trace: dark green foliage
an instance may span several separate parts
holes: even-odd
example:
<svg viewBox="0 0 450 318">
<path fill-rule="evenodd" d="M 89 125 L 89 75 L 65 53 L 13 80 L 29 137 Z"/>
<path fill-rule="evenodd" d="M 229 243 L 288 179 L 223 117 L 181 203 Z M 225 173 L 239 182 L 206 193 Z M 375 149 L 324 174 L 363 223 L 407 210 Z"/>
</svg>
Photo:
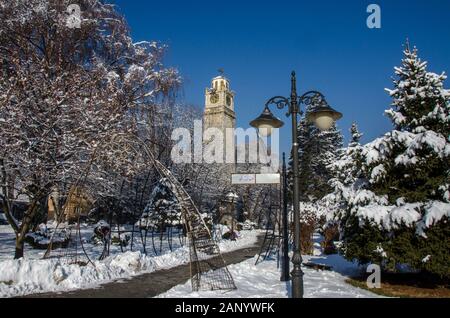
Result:
<svg viewBox="0 0 450 318">
<path fill-rule="evenodd" d="M 344 233 L 344 238 L 343 243 L 340 249 L 344 256 L 350 261 L 357 260 L 361 264 L 370 264 L 368 263 L 382 264 L 383 257 L 375 251 L 386 239 L 384 233 L 377 227 L 372 226 L 368 221 L 361 225 L 358 218 L 352 215 L 341 221 L 341 233 Z"/>
<path fill-rule="evenodd" d="M 345 224 L 345 239 L 341 247 L 341 251 L 346 258 L 351 261 L 356 260 L 361 264 L 368 264 L 372 263 L 382 265 L 383 269 L 387 271 L 395 272 L 399 270 L 399 265 L 407 265 L 411 270 L 427 272 L 438 276 L 444 279 L 450 279 L 450 230 L 448 219 L 443 220 L 426 231 L 427 238 L 416 235 L 415 229 L 404 227 L 394 231 L 390 232 L 382 230 L 368 222 L 360 227 L 358 218 L 350 217 Z M 386 255 L 384 258 L 379 251 L 380 246 Z M 425 259 L 430 255 L 429 261 Z"/>
<path fill-rule="evenodd" d="M 395 158 L 400 154 L 406 151 L 406 147 L 398 144 L 395 146 L 391 156 L 383 164 L 387 172 L 385 177 L 377 181 L 371 183 L 371 190 L 378 195 L 388 195 L 390 203 L 394 204 L 400 198 L 405 198 L 405 202 L 423 202 L 429 200 L 439 200 L 443 197 L 436 189 L 447 182 L 449 182 L 448 170 L 450 169 L 449 162 L 443 158 L 440 158 L 427 147 L 421 150 L 416 151 L 416 155 L 419 160 L 416 164 L 407 166 L 403 165 L 395 165 Z M 376 165 L 368 166 L 368 175 Z"/>
<path fill-rule="evenodd" d="M 417 244 L 417 250 L 418 258 L 415 259 L 420 262 L 421 268 L 427 272 L 435 274 L 450 279 L 450 220 L 446 218 L 425 232 L 428 238 L 420 238 Z M 432 255 L 428 262 L 422 262 L 423 258 L 419 259 L 424 255 Z"/>
</svg>

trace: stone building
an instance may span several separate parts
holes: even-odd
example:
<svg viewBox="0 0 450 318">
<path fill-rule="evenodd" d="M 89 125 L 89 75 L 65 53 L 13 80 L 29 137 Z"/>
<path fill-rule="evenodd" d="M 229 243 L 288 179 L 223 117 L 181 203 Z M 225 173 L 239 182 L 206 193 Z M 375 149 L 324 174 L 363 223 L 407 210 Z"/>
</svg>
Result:
<svg viewBox="0 0 450 318">
<path fill-rule="evenodd" d="M 227 131 L 228 127 L 232 129 L 236 128 L 236 121 L 235 106 L 234 102 L 235 94 L 230 87 L 230 81 L 222 75 L 216 77 L 212 80 L 211 87 L 206 89 L 205 94 L 205 108 L 203 122 L 203 126 L 205 131 L 210 128 L 216 128 L 221 131 L 224 139 L 223 147 L 224 161 L 226 163 L 226 151 L 230 152 L 233 159 L 235 155 L 235 143 L 234 132 L 230 130 Z"/>
</svg>

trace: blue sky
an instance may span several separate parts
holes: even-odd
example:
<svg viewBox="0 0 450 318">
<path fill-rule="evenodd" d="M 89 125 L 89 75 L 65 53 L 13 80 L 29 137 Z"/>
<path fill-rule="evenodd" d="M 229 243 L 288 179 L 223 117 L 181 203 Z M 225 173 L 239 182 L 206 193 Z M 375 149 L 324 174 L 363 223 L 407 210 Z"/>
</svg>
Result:
<svg viewBox="0 0 450 318">
<path fill-rule="evenodd" d="M 372 0 L 318 1 L 288 0 L 168 1 L 146 1 L 112 0 L 128 20 L 134 40 L 156 40 L 169 46 L 166 64 L 179 68 L 185 82 L 180 98 L 187 103 L 204 106 L 204 89 L 209 86 L 211 78 L 217 75 L 217 69 L 223 68 L 236 94 L 236 109 L 239 127 L 248 127 L 248 122 L 260 114 L 266 100 L 275 95 L 288 95 L 290 88 L 290 71 L 295 70 L 298 75 L 298 93 L 313 89 L 321 91 L 333 107 L 344 113 L 344 119 L 338 123 L 347 137 L 351 122 L 356 120 L 365 136 L 363 141 L 367 142 L 383 134 L 392 128 L 390 122 L 383 114 L 390 104 L 390 99 L 383 89 L 392 87 L 393 67 L 399 65 L 402 57 L 402 46 L 407 37 L 419 48 L 421 57 L 429 62 L 429 70 L 439 73 L 443 71 L 450 72 L 450 0 Z M 367 6 L 372 3 L 380 4 L 382 12 L 382 29 L 370 29 L 366 27 Z M 290 139 L 290 124 L 281 131 L 283 151 L 289 151 Z M 276 112 L 280 117 L 284 116 L 284 112 Z"/>
</svg>

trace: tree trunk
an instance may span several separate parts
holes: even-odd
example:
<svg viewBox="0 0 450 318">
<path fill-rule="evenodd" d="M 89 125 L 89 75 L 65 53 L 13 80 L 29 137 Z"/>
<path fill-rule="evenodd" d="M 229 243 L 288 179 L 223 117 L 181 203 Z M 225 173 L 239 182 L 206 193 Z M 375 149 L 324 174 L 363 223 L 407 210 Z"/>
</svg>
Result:
<svg viewBox="0 0 450 318">
<path fill-rule="evenodd" d="M 18 259 L 23 258 L 24 254 L 24 248 L 25 238 L 29 231 L 30 226 L 37 209 L 37 201 L 33 201 L 29 207 L 27 212 L 24 217 L 22 221 L 22 223 L 19 229 L 18 234 L 16 234 L 16 240 L 15 255 L 14 259 Z"/>
<path fill-rule="evenodd" d="M 16 241 L 15 254 L 14 259 L 19 259 L 23 258 L 24 254 L 24 241 L 21 239 L 17 238 Z"/>
</svg>

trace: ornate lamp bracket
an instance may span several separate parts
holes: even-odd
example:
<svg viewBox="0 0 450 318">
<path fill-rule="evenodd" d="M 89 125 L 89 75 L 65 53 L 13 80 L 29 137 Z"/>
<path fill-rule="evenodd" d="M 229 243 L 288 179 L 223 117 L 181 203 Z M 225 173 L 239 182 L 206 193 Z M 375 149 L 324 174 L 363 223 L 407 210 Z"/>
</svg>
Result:
<svg viewBox="0 0 450 318">
<path fill-rule="evenodd" d="M 276 106 L 278 109 L 282 110 L 287 107 L 288 111 L 286 115 L 288 118 L 291 114 L 291 105 L 290 100 L 284 97 L 280 96 L 276 96 L 271 99 L 266 103 L 266 107 L 268 108 L 272 105 Z"/>
<path fill-rule="evenodd" d="M 315 107 L 328 105 L 323 94 L 317 91 L 309 91 L 303 95 L 298 98 L 298 104 L 300 105 L 302 104 L 308 107 L 311 106 Z"/>
</svg>

